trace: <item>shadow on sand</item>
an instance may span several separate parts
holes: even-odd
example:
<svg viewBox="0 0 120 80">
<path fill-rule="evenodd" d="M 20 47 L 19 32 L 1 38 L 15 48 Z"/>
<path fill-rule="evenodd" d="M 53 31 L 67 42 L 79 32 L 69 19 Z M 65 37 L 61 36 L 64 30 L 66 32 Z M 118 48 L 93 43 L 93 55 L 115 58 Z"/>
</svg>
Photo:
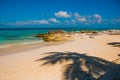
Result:
<svg viewBox="0 0 120 80">
<path fill-rule="evenodd" d="M 120 65 L 112 63 L 100 58 L 89 56 L 85 55 L 87 54 L 82 54 L 74 52 L 51 52 L 47 53 L 44 54 L 48 54 L 47 56 L 40 59 L 35 60 L 38 61 L 45 61 L 41 66 L 45 65 L 50 64 L 54 65 L 59 62 L 62 63 L 64 62 L 62 61 L 72 61 L 72 63 L 70 64 L 66 64 L 65 66 L 65 70 L 64 68 L 63 74 L 65 78 L 65 80 L 120 80 Z M 87 71 L 83 70 L 82 66 L 84 65 L 86 67 Z"/>
<path fill-rule="evenodd" d="M 114 47 L 119 47 L 120 49 L 120 42 L 112 42 L 107 44 L 110 45 Z"/>
</svg>

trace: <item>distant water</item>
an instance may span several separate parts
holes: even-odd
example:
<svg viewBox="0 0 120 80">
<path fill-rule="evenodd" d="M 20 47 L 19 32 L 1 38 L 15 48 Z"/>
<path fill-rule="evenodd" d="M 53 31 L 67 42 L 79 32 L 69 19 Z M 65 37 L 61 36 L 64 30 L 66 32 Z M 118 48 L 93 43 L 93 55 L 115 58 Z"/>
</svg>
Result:
<svg viewBox="0 0 120 80">
<path fill-rule="evenodd" d="M 6 44 L 15 43 L 28 42 L 36 41 L 40 40 L 40 38 L 36 38 L 35 35 L 39 33 L 44 33 L 48 31 L 44 30 L 0 30 L 0 44 Z"/>
<path fill-rule="evenodd" d="M 0 29 L 0 46 L 6 44 L 13 44 L 22 43 L 26 43 L 38 41 L 41 41 L 41 39 L 34 36 L 37 34 L 42 33 L 46 33 L 50 30 L 58 30 L 56 29 Z M 69 31 L 73 30 L 78 31 L 81 29 L 63 29 L 61 30 Z"/>
<path fill-rule="evenodd" d="M 4 29 L 2 30 L 1 28 L 0 33 L 0 45 L 7 44 L 12 44 L 23 43 L 27 42 L 28 44 L 28 42 L 39 41 L 42 39 L 35 37 L 36 34 L 42 33 L 46 33 L 50 30 L 57 30 L 55 29 L 32 29 L 34 30 L 30 29 Z"/>
</svg>

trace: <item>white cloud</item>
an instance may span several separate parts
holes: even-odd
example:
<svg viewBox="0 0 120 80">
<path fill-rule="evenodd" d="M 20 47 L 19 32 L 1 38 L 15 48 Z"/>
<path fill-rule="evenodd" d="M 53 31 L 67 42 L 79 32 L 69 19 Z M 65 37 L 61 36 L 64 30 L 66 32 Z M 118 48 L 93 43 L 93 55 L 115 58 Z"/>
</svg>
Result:
<svg viewBox="0 0 120 80">
<path fill-rule="evenodd" d="M 10 26 L 14 25 L 13 26 L 17 25 L 21 26 L 24 25 L 31 24 L 31 21 L 18 21 L 16 22 L 4 23 L 6 25 L 12 25 Z"/>
<path fill-rule="evenodd" d="M 6 25 L 14 25 L 21 26 L 25 25 L 38 24 L 48 24 L 50 23 L 46 20 L 32 20 L 28 21 L 20 21 L 14 22 L 6 23 Z M 5 23 L 4 22 L 4 24 L 5 24 Z"/>
<path fill-rule="evenodd" d="M 55 18 L 50 18 L 49 20 L 50 22 L 59 23 L 59 21 Z"/>
<path fill-rule="evenodd" d="M 86 22 L 87 21 L 86 16 L 80 16 L 79 13 L 75 13 L 74 16 L 76 20 L 76 21 L 81 22 Z"/>
<path fill-rule="evenodd" d="M 77 13 L 74 13 L 75 20 L 78 22 L 83 23 L 90 24 L 97 23 L 101 23 L 102 21 L 102 17 L 98 14 L 88 15 L 82 16 L 78 14 L 80 13 L 75 12 Z"/>
<path fill-rule="evenodd" d="M 81 17 L 80 16 L 77 12 L 73 15 L 77 18 Z"/>
<path fill-rule="evenodd" d="M 45 19 L 41 20 L 35 20 L 21 21 L 7 23 L 3 23 L 3 24 L 12 25 L 27 25 L 40 24 L 38 25 L 43 24 L 50 24 L 54 23 L 59 24 L 89 24 L 100 23 L 104 21 L 103 19 L 102 21 L 102 16 L 98 14 L 86 15 L 80 15 L 80 14 L 76 12 L 77 13 L 69 13 L 65 11 L 58 11 L 60 12 L 56 12 L 54 15 L 59 18 L 63 18 L 65 19 L 61 19 L 57 20 L 56 18 L 48 18 L 46 21 Z M 115 22 L 113 23 L 117 22 L 118 23 L 119 22 L 120 24 L 120 18 L 116 19 L 112 19 L 112 22 Z"/>
<path fill-rule="evenodd" d="M 63 22 L 68 23 L 73 23 L 77 22 L 73 19 L 69 20 L 66 20 Z"/>
<path fill-rule="evenodd" d="M 96 18 L 100 19 L 102 17 L 98 14 L 94 14 L 93 16 Z"/>
<path fill-rule="evenodd" d="M 38 23 L 43 24 L 48 24 L 50 23 L 46 20 L 39 20 Z"/>
<path fill-rule="evenodd" d="M 75 19 L 79 22 L 86 22 L 87 21 L 86 17 L 82 17 Z"/>
<path fill-rule="evenodd" d="M 73 19 L 69 19 L 71 20 L 65 20 L 63 24 L 68 25 L 76 25 L 76 21 Z"/>
<path fill-rule="evenodd" d="M 101 23 L 102 19 L 102 17 L 98 14 L 94 14 L 93 16 L 96 22 Z"/>
<path fill-rule="evenodd" d="M 75 24 L 74 20 L 66 20 L 61 24 L 66 25 L 75 25 L 76 23 Z"/>
<path fill-rule="evenodd" d="M 70 14 L 69 14 L 65 11 L 58 11 L 60 12 L 56 12 L 54 15 L 59 18 L 67 18 L 71 17 Z"/>
</svg>

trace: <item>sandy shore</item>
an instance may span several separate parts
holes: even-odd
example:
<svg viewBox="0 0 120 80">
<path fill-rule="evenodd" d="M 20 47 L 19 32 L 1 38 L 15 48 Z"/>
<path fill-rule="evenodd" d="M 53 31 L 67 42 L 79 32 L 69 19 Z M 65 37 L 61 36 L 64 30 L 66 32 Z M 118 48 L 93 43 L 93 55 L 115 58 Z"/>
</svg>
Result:
<svg viewBox="0 0 120 80">
<path fill-rule="evenodd" d="M 120 57 L 116 54 L 120 54 L 120 48 L 118 47 L 114 47 L 110 45 L 108 45 L 108 43 L 115 42 L 120 42 L 120 35 L 112 35 L 104 34 L 93 36 L 93 38 L 89 38 L 89 36 L 84 34 L 75 34 L 77 35 L 73 35 L 75 39 L 75 40 L 62 44 L 51 46 L 42 47 L 38 48 L 39 47 L 32 49 L 20 52 L 14 52 L 17 54 L 5 55 L 0 56 L 0 80 L 64 80 L 63 72 L 65 65 L 71 63 L 71 61 L 67 62 L 60 63 L 56 63 L 55 65 L 46 64 L 48 65 L 40 65 L 45 61 L 35 61 L 46 56 L 47 55 L 49 55 L 45 53 L 54 52 L 67 52 L 65 51 L 71 52 L 75 52 L 81 54 L 85 53 L 87 55 L 97 57 L 104 59 L 108 61 L 112 61 L 119 58 Z"/>
<path fill-rule="evenodd" d="M 28 51 L 32 49 L 42 48 L 48 46 L 52 46 L 66 43 L 67 42 L 69 41 L 63 41 L 61 42 L 48 42 L 50 43 L 46 42 L 38 42 L 30 44 L 20 44 L 10 45 L 9 47 L 1 48 L 0 49 L 0 56 L 8 55 L 13 54 L 15 54 L 21 52 Z"/>
</svg>

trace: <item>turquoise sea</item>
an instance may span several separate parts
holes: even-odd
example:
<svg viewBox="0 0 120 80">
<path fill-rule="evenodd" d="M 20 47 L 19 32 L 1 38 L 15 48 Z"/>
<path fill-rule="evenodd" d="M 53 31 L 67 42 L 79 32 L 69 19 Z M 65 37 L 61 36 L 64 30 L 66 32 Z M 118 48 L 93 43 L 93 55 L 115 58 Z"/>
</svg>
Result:
<svg viewBox="0 0 120 80">
<path fill-rule="evenodd" d="M 48 29 L 39 29 L 41 28 L 37 29 L 26 29 L 22 28 L 24 29 L 0 29 L 0 45 L 9 44 L 14 44 L 21 43 L 25 42 L 23 43 L 27 42 L 26 43 L 30 42 L 41 41 L 41 39 L 34 36 L 37 34 L 42 33 L 46 33 L 50 30 L 58 30 L 56 29 L 52 29 L 54 28 Z M 61 29 L 67 31 L 75 30 L 73 31 L 79 31 L 83 29 L 79 29 L 77 28 L 75 29 L 69 28 L 65 29 Z"/>
<path fill-rule="evenodd" d="M 37 34 L 42 33 L 46 33 L 50 30 L 57 30 L 55 29 L 0 29 L 0 45 L 3 44 L 1 45 L 6 44 L 11 44 L 15 43 L 14 44 L 21 43 L 25 42 L 23 43 L 27 42 L 40 41 L 41 39 L 34 36 Z M 63 30 L 69 31 L 72 29 L 65 29 Z"/>
<path fill-rule="evenodd" d="M 46 30 L 23 30 L 25 29 L 21 30 L 17 29 L 19 30 L 14 30 L 10 29 L 12 30 L 0 30 L 0 44 L 10 44 L 15 43 L 28 42 L 36 41 L 40 40 L 40 38 L 36 38 L 35 35 L 39 33 L 45 33 L 48 31 Z"/>
</svg>

